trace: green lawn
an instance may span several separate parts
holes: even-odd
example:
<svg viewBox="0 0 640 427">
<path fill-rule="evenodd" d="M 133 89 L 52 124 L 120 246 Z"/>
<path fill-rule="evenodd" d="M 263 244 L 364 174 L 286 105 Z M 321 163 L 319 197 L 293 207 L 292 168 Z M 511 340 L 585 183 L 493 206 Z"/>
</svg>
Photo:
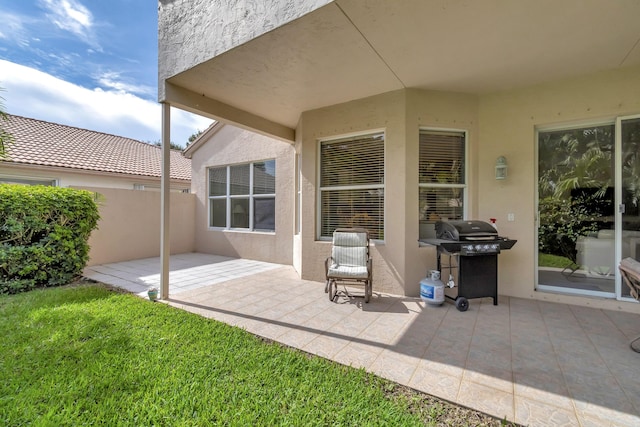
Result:
<svg viewBox="0 0 640 427">
<path fill-rule="evenodd" d="M 554 255 L 549 254 L 539 253 L 538 264 L 539 266 L 546 267 L 564 268 L 570 265 L 577 267 L 570 259 L 565 257 Z"/>
<path fill-rule="evenodd" d="M 0 322 L 2 334 L 0 355 L 0 425 L 15 426 L 142 425 L 183 426 L 232 425 L 245 426 L 302 425 L 433 425 L 449 420 L 456 425 L 501 425 L 498 420 L 413 392 L 360 370 L 350 368 L 260 339 L 242 330 L 158 303 L 154 303 L 98 285 L 81 285 L 42 290 L 11 296 L 0 296 Z"/>
</svg>

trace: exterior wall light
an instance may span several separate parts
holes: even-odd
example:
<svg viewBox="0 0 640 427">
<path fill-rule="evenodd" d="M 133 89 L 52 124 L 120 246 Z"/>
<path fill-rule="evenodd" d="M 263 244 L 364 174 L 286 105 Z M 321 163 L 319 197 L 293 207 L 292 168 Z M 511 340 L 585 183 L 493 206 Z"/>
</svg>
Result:
<svg viewBox="0 0 640 427">
<path fill-rule="evenodd" d="M 506 158 L 503 156 L 501 156 L 497 158 L 495 168 L 495 179 L 498 180 L 502 180 L 506 179 L 507 175 L 507 170 L 508 168 Z"/>
</svg>

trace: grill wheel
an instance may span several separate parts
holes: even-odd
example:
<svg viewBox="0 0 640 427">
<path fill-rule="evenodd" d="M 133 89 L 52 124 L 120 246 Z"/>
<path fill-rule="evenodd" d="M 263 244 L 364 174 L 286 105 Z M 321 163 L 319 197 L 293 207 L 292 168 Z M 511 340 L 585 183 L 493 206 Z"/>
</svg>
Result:
<svg viewBox="0 0 640 427">
<path fill-rule="evenodd" d="M 469 304 L 468 300 L 464 297 L 457 297 L 455 301 L 455 305 L 457 309 L 461 312 L 467 311 Z"/>
</svg>

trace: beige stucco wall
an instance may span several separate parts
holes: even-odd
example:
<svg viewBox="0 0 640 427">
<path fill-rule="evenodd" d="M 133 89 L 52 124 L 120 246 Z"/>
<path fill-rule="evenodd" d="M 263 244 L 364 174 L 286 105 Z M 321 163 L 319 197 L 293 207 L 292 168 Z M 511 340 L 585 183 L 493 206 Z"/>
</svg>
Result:
<svg viewBox="0 0 640 427">
<path fill-rule="evenodd" d="M 196 213 L 194 222 L 196 251 L 201 252 L 291 265 L 293 260 L 294 204 L 295 197 L 294 176 L 295 151 L 292 145 L 234 127 L 226 124 L 192 154 L 192 191 L 196 196 Z M 223 166 L 269 159 L 276 159 L 276 233 L 234 231 L 210 229 L 208 225 L 207 167 Z"/>
<path fill-rule="evenodd" d="M 48 167 L 37 165 L 28 165 L 12 163 L 2 163 L 0 166 L 0 177 L 33 178 L 52 180 L 56 180 L 57 186 L 64 187 L 85 186 L 107 188 L 134 189 L 134 184 L 145 185 L 160 186 L 160 178 L 146 177 L 142 176 L 118 174 L 110 174 L 102 172 L 96 172 L 81 170 L 74 172 L 68 168 L 62 168 Z M 189 189 L 191 184 L 187 181 L 181 181 L 173 180 L 171 184 L 172 189 Z"/>
<path fill-rule="evenodd" d="M 638 312 L 638 304 L 603 299 L 535 292 L 535 268 L 536 126 L 606 119 L 621 115 L 640 113 L 640 68 L 600 74 L 518 90 L 478 96 L 411 89 L 392 92 L 343 104 L 303 113 L 297 132 L 300 139 L 299 149 L 302 154 L 302 192 L 303 208 L 301 246 L 301 274 L 303 278 L 322 281 L 324 276 L 323 261 L 330 252 L 331 242 L 317 240 L 317 220 L 318 140 L 381 129 L 386 133 L 385 156 L 385 241 L 374 243 L 374 290 L 417 297 L 419 291 L 419 281 L 436 263 L 435 248 L 418 246 L 418 133 L 420 128 L 453 129 L 468 132 L 467 199 L 466 218 L 485 220 L 496 217 L 500 234 L 519 240 L 514 248 L 499 255 L 499 294 L 533 298 Z M 507 156 L 509 167 L 508 180 L 495 181 L 495 159 L 501 155 Z M 506 220 L 511 212 L 515 221 Z"/>
<path fill-rule="evenodd" d="M 405 94 L 401 90 L 377 96 L 308 112 L 303 113 L 297 132 L 301 136 L 302 172 L 301 182 L 303 214 L 301 220 L 302 278 L 321 281 L 324 277 L 324 260 L 330 255 L 331 241 L 317 241 L 316 225 L 318 221 L 317 201 L 318 161 L 318 148 L 319 140 L 384 129 L 385 136 L 385 241 L 376 243 L 372 247 L 374 286 L 374 290 L 400 294 L 404 293 L 402 279 L 404 273 L 404 245 L 398 242 L 404 240 L 403 220 L 404 214 L 402 207 L 405 201 L 403 168 L 399 168 L 392 174 L 388 174 L 390 162 L 402 163 L 405 157 L 404 148 L 406 137 L 404 126 Z M 388 191 L 391 187 L 399 191 Z"/>
<path fill-rule="evenodd" d="M 435 249 L 418 246 L 418 135 L 420 127 L 456 129 L 469 131 L 472 147 L 477 139 L 477 101 L 474 96 L 415 90 L 401 90 L 304 113 L 296 133 L 301 134 L 303 211 L 302 226 L 302 277 L 311 280 L 322 280 L 324 276 L 323 260 L 330 254 L 331 242 L 316 240 L 317 206 L 318 147 L 320 140 L 381 129 L 385 130 L 385 237 L 383 242 L 375 242 L 372 251 L 374 262 L 374 289 L 378 291 L 415 296 L 419 295 L 419 282 L 436 263 Z"/>
<path fill-rule="evenodd" d="M 160 216 L 161 208 L 159 192 L 142 191 L 82 186 L 78 187 L 100 194 L 98 201 L 101 219 L 98 224 L 98 229 L 93 231 L 89 239 L 90 251 L 90 259 L 88 265 L 94 265 L 160 256 Z M 193 219 L 195 215 L 195 198 L 194 194 L 170 193 L 170 249 L 172 254 L 194 252 L 194 234 Z"/>
<path fill-rule="evenodd" d="M 640 113 L 640 67 L 601 73 L 517 90 L 481 96 L 479 109 L 480 149 L 476 154 L 478 167 L 478 212 L 480 218 L 495 217 L 501 234 L 517 239 L 518 243 L 513 250 L 504 252 L 499 258 L 499 292 L 506 295 L 574 303 L 600 307 L 640 311 L 639 305 L 603 299 L 560 295 L 535 291 L 536 219 L 536 182 L 537 165 L 536 126 L 584 123 L 626 115 Z M 494 176 L 495 159 L 502 154 L 508 159 L 508 178 L 503 181 L 495 181 Z M 507 213 L 515 214 L 515 222 L 507 221 Z"/>
</svg>

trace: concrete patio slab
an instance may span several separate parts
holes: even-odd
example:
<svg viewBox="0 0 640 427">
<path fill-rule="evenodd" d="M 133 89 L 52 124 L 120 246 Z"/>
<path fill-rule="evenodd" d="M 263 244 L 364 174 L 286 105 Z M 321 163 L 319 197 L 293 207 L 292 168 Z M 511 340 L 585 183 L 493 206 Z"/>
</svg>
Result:
<svg viewBox="0 0 640 427">
<path fill-rule="evenodd" d="M 489 298 L 472 300 L 468 311 L 459 313 L 451 303 L 431 307 L 419 299 L 375 293 L 368 305 L 358 295 L 359 289 L 352 290 L 351 295 L 341 294 L 335 302 L 330 302 L 324 291 L 324 283 L 300 280 L 293 267 L 203 254 L 172 255 L 170 263 L 170 305 L 245 329 L 250 332 L 344 364 L 363 368 L 378 375 L 441 398 L 525 425 L 610 426 L 640 426 L 640 355 L 629 348 L 629 341 L 640 333 L 640 315 L 524 299 L 501 297 L 496 307 Z M 89 267 L 85 271 L 85 277 L 124 288 L 144 297 L 147 287 L 159 285 L 159 258 Z"/>
</svg>

